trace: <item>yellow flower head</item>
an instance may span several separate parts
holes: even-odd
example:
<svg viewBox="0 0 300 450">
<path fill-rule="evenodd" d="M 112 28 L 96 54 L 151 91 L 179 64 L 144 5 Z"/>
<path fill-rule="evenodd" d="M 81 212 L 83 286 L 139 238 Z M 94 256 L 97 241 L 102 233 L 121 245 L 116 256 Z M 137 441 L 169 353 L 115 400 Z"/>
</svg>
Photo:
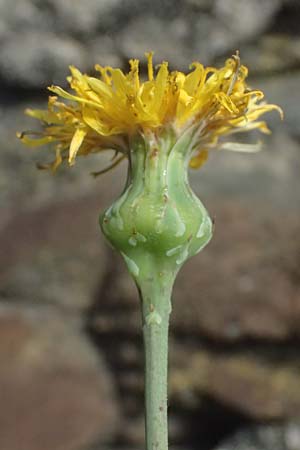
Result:
<svg viewBox="0 0 300 450">
<path fill-rule="evenodd" d="M 234 133 L 257 129 L 264 133 L 270 132 L 265 122 L 258 120 L 264 113 L 276 109 L 282 115 L 281 109 L 277 106 L 262 101 L 264 94 L 260 91 L 251 89 L 246 85 L 247 68 L 240 64 L 238 53 L 230 58 L 221 69 L 206 67 L 196 61 L 190 67 L 191 71 L 187 74 L 177 71 L 169 71 L 167 62 L 163 62 L 154 71 L 151 53 L 147 53 L 148 65 L 148 79 L 142 83 L 139 76 L 139 60 L 130 60 L 130 70 L 126 75 L 122 70 L 96 65 L 95 69 L 99 73 L 99 77 L 92 77 L 82 73 L 74 67 L 70 67 L 71 76 L 67 78 L 74 95 L 57 86 L 48 87 L 55 96 L 49 96 L 48 110 L 26 110 L 27 114 L 40 120 L 44 126 L 40 133 L 25 132 L 18 135 L 26 145 L 37 146 L 50 143 L 54 143 L 55 161 L 43 167 L 55 170 L 66 158 L 72 166 L 77 155 L 85 155 L 105 150 L 114 150 L 117 155 L 112 167 L 128 155 L 131 138 L 139 134 L 159 133 L 168 128 L 178 136 L 192 126 L 197 136 L 194 154 L 190 162 L 191 167 L 199 167 L 206 161 L 209 150 L 224 148 L 235 150 L 252 151 L 254 146 L 227 142 L 220 138 Z M 67 99 L 67 103 L 58 102 L 58 96 Z"/>
</svg>

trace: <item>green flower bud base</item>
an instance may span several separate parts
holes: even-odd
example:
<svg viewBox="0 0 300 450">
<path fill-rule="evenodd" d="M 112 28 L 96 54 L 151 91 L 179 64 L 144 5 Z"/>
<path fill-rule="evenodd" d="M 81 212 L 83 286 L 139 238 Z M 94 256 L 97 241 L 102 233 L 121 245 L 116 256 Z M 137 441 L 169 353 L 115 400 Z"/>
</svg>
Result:
<svg viewBox="0 0 300 450">
<path fill-rule="evenodd" d="M 171 310 L 171 294 L 175 278 L 180 268 L 187 259 L 200 251 L 209 241 L 212 235 L 212 223 L 205 208 L 189 187 L 187 174 L 188 164 L 193 147 L 193 130 L 186 131 L 178 140 L 172 130 L 163 133 L 138 136 L 133 139 L 129 159 L 129 167 L 127 183 L 123 194 L 101 217 L 100 223 L 104 234 L 114 248 L 123 255 L 125 262 L 139 289 L 142 305 L 143 328 L 145 352 L 146 436 L 147 450 L 168 450 L 167 422 L 167 388 L 168 332 L 169 317 Z"/>
</svg>

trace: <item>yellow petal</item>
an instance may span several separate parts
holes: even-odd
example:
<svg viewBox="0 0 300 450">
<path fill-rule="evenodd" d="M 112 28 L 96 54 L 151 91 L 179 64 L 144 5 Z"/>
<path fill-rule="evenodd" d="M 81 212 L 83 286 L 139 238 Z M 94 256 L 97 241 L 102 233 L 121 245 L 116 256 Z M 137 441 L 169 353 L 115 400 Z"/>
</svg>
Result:
<svg viewBox="0 0 300 450">
<path fill-rule="evenodd" d="M 240 113 L 239 112 L 238 108 L 235 105 L 229 96 L 222 92 L 220 92 L 215 94 L 214 95 L 214 96 L 217 100 L 225 109 L 231 113 L 236 114 Z"/>
<path fill-rule="evenodd" d="M 75 132 L 71 141 L 69 151 L 69 156 L 68 161 L 70 165 L 74 165 L 76 156 L 77 153 L 87 133 L 86 130 L 85 130 L 78 128 Z"/>
<path fill-rule="evenodd" d="M 51 170 L 54 172 L 56 172 L 57 169 L 62 162 L 61 150 L 60 147 L 57 147 L 56 150 L 56 157 L 55 161 L 51 164 Z"/>
<path fill-rule="evenodd" d="M 149 52 L 145 53 L 145 55 L 147 57 L 148 63 L 148 77 L 149 81 L 152 81 L 153 79 L 153 52 Z"/>
<path fill-rule="evenodd" d="M 35 147 L 48 144 L 49 143 L 54 141 L 55 139 L 51 136 L 46 136 L 39 138 L 31 138 L 27 135 L 23 133 L 17 133 L 17 137 L 25 144 L 31 147 Z"/>
<path fill-rule="evenodd" d="M 189 166 L 194 169 L 199 168 L 207 161 L 208 157 L 208 151 L 204 149 L 205 150 L 202 150 L 195 156 L 190 160 Z"/>
<path fill-rule="evenodd" d="M 46 110 L 32 109 L 27 108 L 24 113 L 29 116 L 39 120 L 47 124 L 54 123 L 60 123 L 61 121 L 58 115 L 54 110 L 50 109 Z M 67 105 L 63 105 L 64 108 Z"/>
<path fill-rule="evenodd" d="M 262 148 L 262 143 L 263 142 L 259 141 L 257 143 L 253 144 L 242 143 L 236 142 L 225 142 L 218 146 L 219 149 L 223 149 L 238 152 L 250 153 L 259 152 Z"/>
<path fill-rule="evenodd" d="M 101 118 L 97 112 L 93 109 L 87 106 L 86 105 L 83 109 L 83 119 L 85 123 L 100 135 L 104 136 L 108 136 L 114 134 L 114 129 L 112 125 L 108 125 L 104 120 L 101 120 Z"/>
<path fill-rule="evenodd" d="M 122 97 L 126 97 L 126 95 L 128 92 L 128 86 L 127 82 L 126 77 L 123 72 L 119 69 L 113 69 L 112 72 L 112 79 L 113 85 L 115 89 L 116 94 L 117 94 Z"/>
<path fill-rule="evenodd" d="M 101 96 L 103 96 L 108 99 L 110 99 L 112 96 L 112 88 L 102 81 L 98 79 L 93 77 L 89 77 L 88 82 L 89 85 L 91 89 L 92 89 Z M 99 101 L 101 102 L 100 98 Z"/>
<path fill-rule="evenodd" d="M 168 66 L 166 62 L 163 62 L 160 66 L 158 73 L 155 80 L 155 87 L 153 93 L 153 98 L 151 103 L 154 110 L 156 114 L 159 114 L 162 106 L 163 99 L 165 92 L 167 84 L 168 76 L 169 75 Z"/>
<path fill-rule="evenodd" d="M 197 92 L 196 91 L 200 84 L 204 74 L 204 68 L 202 64 L 194 62 L 191 66 L 196 68 L 190 73 L 186 76 L 185 82 L 183 87 L 189 95 L 193 95 Z"/>
<path fill-rule="evenodd" d="M 69 68 L 73 77 L 79 80 L 83 78 L 83 75 L 75 66 L 71 65 L 70 64 Z"/>
<path fill-rule="evenodd" d="M 133 59 L 129 61 L 130 65 L 130 73 L 128 74 L 128 78 L 131 80 L 135 91 L 137 92 L 140 86 L 139 75 L 139 60 L 135 59 Z"/>
<path fill-rule="evenodd" d="M 227 126 L 228 131 L 227 133 L 224 129 L 223 133 L 219 133 L 222 134 L 233 134 L 237 133 L 250 131 L 256 129 L 260 129 L 258 130 L 265 134 L 269 134 L 272 132 L 271 131 L 268 127 L 265 121 L 259 121 L 249 122 L 245 119 L 243 119 L 243 123 L 239 125 L 235 125 L 239 123 L 237 122 L 233 122 L 235 123 L 234 128 L 228 127 Z"/>
<path fill-rule="evenodd" d="M 112 79 L 108 72 L 112 73 L 110 72 L 113 70 L 112 67 L 109 66 L 103 67 L 101 65 L 97 64 L 95 66 L 95 70 L 98 72 L 100 72 L 103 82 L 107 84 L 107 85 L 111 85 L 112 83 Z"/>
<path fill-rule="evenodd" d="M 76 96 L 73 95 L 69 93 L 61 88 L 57 86 L 51 86 L 47 88 L 49 89 L 48 90 L 66 99 L 77 102 L 77 103 L 88 104 L 95 106 L 93 107 L 97 107 L 99 106 L 98 103 L 95 102 L 82 97 Z"/>
</svg>

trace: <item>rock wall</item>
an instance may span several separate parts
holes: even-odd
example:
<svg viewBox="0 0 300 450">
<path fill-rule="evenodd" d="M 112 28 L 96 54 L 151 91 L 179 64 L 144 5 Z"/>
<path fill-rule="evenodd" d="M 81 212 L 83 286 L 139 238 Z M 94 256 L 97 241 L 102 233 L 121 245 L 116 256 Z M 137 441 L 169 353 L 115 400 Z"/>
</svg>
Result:
<svg viewBox="0 0 300 450">
<path fill-rule="evenodd" d="M 243 62 L 250 67 L 252 87 L 263 88 L 269 101 L 280 104 L 286 113 L 282 124 L 275 114 L 269 115 L 273 136 L 265 138 L 265 150 L 257 155 L 216 153 L 201 171 L 191 173 L 192 185 L 215 219 L 215 237 L 205 251 L 189 262 L 182 271 L 175 286 L 170 348 L 170 441 L 179 448 L 230 449 L 248 450 L 254 446 L 259 449 L 297 450 L 300 446 L 300 386 L 299 382 L 300 276 L 299 199 L 300 139 L 300 35 L 299 31 L 300 7 L 296 0 L 100 0 L 0 0 L 0 7 L 0 330 L 0 448 L 4 450 L 98 450 L 143 447 L 143 364 L 139 306 L 135 289 L 120 259 L 107 245 L 98 230 L 97 215 L 120 193 L 126 174 L 125 164 L 95 180 L 88 173 L 106 164 L 101 158 L 83 160 L 72 169 L 62 169 L 54 176 L 36 170 L 35 163 L 45 159 L 45 151 L 24 149 L 15 138 L 16 131 L 35 127 L 31 120 L 23 115 L 24 108 L 44 105 L 47 97 L 46 86 L 52 83 L 65 84 L 68 64 L 74 64 L 84 71 L 92 72 L 95 62 L 126 67 L 129 57 L 142 57 L 145 50 L 154 49 L 156 62 L 169 59 L 171 66 L 185 70 L 192 60 L 219 65 L 239 47 Z"/>
</svg>

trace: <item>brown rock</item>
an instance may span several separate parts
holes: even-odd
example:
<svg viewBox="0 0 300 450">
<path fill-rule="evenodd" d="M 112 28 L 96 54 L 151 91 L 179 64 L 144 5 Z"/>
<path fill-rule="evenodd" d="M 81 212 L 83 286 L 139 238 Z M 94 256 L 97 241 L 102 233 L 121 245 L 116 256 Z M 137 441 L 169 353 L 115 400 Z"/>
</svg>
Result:
<svg viewBox="0 0 300 450">
<path fill-rule="evenodd" d="M 230 354 L 217 354 L 203 350 L 203 351 L 191 354 L 187 358 L 182 354 L 184 369 L 174 369 L 171 373 L 171 392 L 184 398 L 187 392 L 195 395 L 195 393 L 208 395 L 220 403 L 258 420 L 291 418 L 300 416 L 300 394 L 297 357 L 294 361 L 276 363 L 260 358 L 254 353 L 243 354 L 234 352 Z"/>
<path fill-rule="evenodd" d="M 85 308 L 91 303 L 92 297 L 97 284 L 104 274 L 106 262 L 106 247 L 98 223 L 98 217 L 103 200 L 95 195 L 70 201 L 66 201 L 33 211 L 22 211 L 9 221 L 0 234 L 0 278 L 2 290 L 8 298 L 20 298 L 24 301 L 34 302 L 55 303 L 76 309 Z"/>
<path fill-rule="evenodd" d="M 28 308 L 13 308 L 2 305 L 0 312 L 0 362 L 1 366 L 0 381 L 0 448 L 8 450 L 74 450 L 97 441 L 105 442 L 114 432 L 118 419 L 117 407 L 113 389 L 107 370 L 100 356 L 96 354 L 92 346 L 78 330 L 78 323 L 70 317 L 68 323 L 52 309 L 46 307 L 39 311 Z"/>
<path fill-rule="evenodd" d="M 274 339 L 287 339 L 299 334 L 300 314 L 299 259 L 300 251 L 300 242 L 298 232 L 298 216 L 288 213 L 281 218 L 279 210 L 262 210 L 257 204 L 255 211 L 236 202 L 221 205 L 216 201 L 213 208 L 218 212 L 216 226 L 213 240 L 203 252 L 187 264 L 179 275 L 174 291 L 174 303 L 172 319 L 172 325 L 175 331 L 202 334 L 214 339 L 235 340 L 246 337 Z M 284 235 L 282 221 L 284 219 Z"/>
</svg>

